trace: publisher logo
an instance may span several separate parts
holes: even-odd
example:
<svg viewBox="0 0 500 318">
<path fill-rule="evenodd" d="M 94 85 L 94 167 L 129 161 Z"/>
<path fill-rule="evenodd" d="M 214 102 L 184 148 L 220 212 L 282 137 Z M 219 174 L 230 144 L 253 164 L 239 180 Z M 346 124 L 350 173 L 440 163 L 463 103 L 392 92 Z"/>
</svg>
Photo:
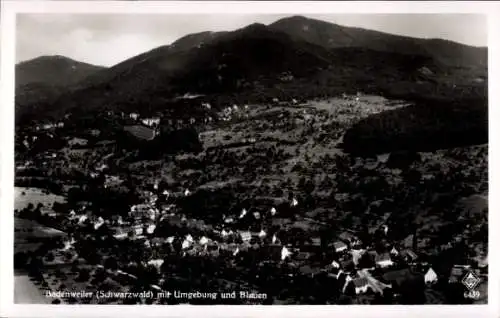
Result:
<svg viewBox="0 0 500 318">
<path fill-rule="evenodd" d="M 470 291 L 476 288 L 477 287 L 481 280 L 474 272 L 470 271 L 464 276 L 464 277 L 462 280 L 462 284 Z"/>
</svg>

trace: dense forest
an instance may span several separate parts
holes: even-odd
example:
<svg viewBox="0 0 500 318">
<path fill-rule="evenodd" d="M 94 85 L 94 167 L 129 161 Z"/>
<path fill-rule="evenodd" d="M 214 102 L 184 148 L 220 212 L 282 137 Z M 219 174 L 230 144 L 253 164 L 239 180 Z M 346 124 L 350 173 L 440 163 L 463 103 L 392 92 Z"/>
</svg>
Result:
<svg viewBox="0 0 500 318">
<path fill-rule="evenodd" d="M 458 102 L 420 101 L 414 105 L 373 115 L 358 122 L 344 134 L 344 149 L 351 153 L 359 155 L 370 155 L 390 152 L 398 150 L 430 151 L 439 149 L 486 143 L 488 142 L 488 122 L 487 101 L 483 97 L 473 99 L 465 99 Z"/>
</svg>

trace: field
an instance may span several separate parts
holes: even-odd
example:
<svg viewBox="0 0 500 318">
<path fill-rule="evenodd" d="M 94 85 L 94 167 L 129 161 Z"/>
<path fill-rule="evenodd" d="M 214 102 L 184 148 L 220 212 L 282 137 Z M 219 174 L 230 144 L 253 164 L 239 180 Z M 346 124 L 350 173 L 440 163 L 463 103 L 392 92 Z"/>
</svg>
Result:
<svg viewBox="0 0 500 318">
<path fill-rule="evenodd" d="M 131 126 L 126 126 L 124 130 L 130 133 L 136 137 L 140 139 L 148 140 L 152 140 L 154 137 L 154 130 L 151 129 L 140 125 L 135 125 Z"/>
<path fill-rule="evenodd" d="M 64 197 L 52 194 L 48 194 L 44 193 L 41 189 L 35 188 L 15 187 L 15 201 L 14 203 L 15 209 L 20 210 L 27 207 L 31 203 L 36 207 L 40 202 L 46 207 L 51 207 L 55 201 L 61 203 L 65 201 Z"/>
<path fill-rule="evenodd" d="M 300 170 L 301 166 L 308 167 L 319 174 L 309 174 L 309 178 L 319 178 L 324 175 L 326 167 L 333 163 L 333 156 L 343 154 L 340 144 L 342 140 L 342 132 L 357 120 L 382 111 L 407 106 L 404 102 L 390 102 L 379 96 L 361 96 L 359 100 L 338 98 L 319 100 L 291 107 L 252 105 L 248 111 L 240 111 L 232 113 L 231 121 L 200 133 L 200 137 L 206 150 L 201 156 L 205 155 L 206 160 L 212 157 L 216 149 L 221 149 L 228 157 L 233 156 L 241 165 L 239 170 L 245 166 L 256 169 L 261 177 L 258 182 L 263 180 L 271 186 L 282 180 L 289 179 L 296 184 L 306 171 Z M 271 164 L 268 166 L 251 160 L 249 158 L 262 155 L 267 158 L 258 158 Z M 228 177 L 223 181 L 239 179 L 238 173 L 234 176 Z M 176 171 L 178 175 L 183 175 L 187 169 Z M 315 169 L 316 165 L 322 165 L 324 169 Z M 185 156 L 177 156 L 182 161 Z"/>
<path fill-rule="evenodd" d="M 44 296 L 43 291 L 39 289 L 28 275 L 23 274 L 19 274 L 14 276 L 14 304 L 50 304 L 50 299 Z"/>
<path fill-rule="evenodd" d="M 14 252 L 24 252 L 36 250 L 41 244 L 40 239 L 62 236 L 66 234 L 56 229 L 43 226 L 33 221 L 18 218 L 14 218 L 15 232 L 15 237 Z"/>
</svg>

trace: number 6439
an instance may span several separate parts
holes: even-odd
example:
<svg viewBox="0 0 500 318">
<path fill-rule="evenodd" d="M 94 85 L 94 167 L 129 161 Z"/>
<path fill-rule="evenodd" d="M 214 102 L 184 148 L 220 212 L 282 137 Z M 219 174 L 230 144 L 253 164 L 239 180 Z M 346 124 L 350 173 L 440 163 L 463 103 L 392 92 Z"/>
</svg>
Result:
<svg viewBox="0 0 500 318">
<path fill-rule="evenodd" d="M 464 293 L 464 297 L 466 298 L 473 299 L 478 299 L 480 296 L 480 292 L 476 290 L 471 290 L 473 291 L 467 291 Z"/>
</svg>

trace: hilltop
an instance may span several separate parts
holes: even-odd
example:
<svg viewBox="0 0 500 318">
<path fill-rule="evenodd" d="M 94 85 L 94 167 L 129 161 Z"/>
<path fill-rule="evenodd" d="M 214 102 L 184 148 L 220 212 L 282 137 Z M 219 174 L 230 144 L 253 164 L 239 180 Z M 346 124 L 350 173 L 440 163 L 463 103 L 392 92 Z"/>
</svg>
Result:
<svg viewBox="0 0 500 318">
<path fill-rule="evenodd" d="M 340 26 L 336 24 L 314 19 L 307 18 L 302 16 L 294 16 L 287 18 L 281 19 L 271 24 L 270 27 L 288 34 L 295 38 L 329 48 L 333 48 L 354 47 L 386 52 L 391 52 L 403 54 L 428 56 L 443 64 L 450 66 L 487 66 L 487 48 L 483 47 L 474 47 L 440 39 L 421 39 L 402 36 L 376 31 L 353 27 Z"/>
<path fill-rule="evenodd" d="M 32 113 L 38 111 L 38 104 L 42 103 L 52 103 L 64 92 L 69 88 L 95 72 L 105 69 L 105 67 L 99 66 L 77 61 L 60 55 L 43 56 L 18 63 L 15 68 L 16 106 L 16 116 L 20 116 L 24 113 Z"/>
<path fill-rule="evenodd" d="M 16 87 L 36 83 L 40 83 L 57 86 L 67 86 L 78 82 L 91 74 L 100 70 L 105 69 L 105 67 L 99 66 L 77 61 L 60 55 L 56 55 L 52 56 L 43 56 L 18 63 L 15 70 L 16 74 Z"/>
</svg>

